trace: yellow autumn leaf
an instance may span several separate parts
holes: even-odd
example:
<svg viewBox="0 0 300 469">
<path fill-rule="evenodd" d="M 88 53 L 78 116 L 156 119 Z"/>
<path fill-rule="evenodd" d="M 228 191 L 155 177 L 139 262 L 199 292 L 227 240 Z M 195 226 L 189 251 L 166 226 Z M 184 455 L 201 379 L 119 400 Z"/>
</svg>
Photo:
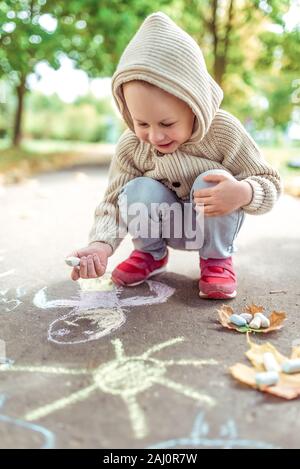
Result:
<svg viewBox="0 0 300 469">
<path fill-rule="evenodd" d="M 250 348 L 245 354 L 255 368 L 257 372 L 262 371 L 266 371 L 263 362 L 263 357 L 266 352 L 269 352 L 273 354 L 275 358 L 279 365 L 280 365 L 289 359 L 277 351 L 277 350 L 271 343 L 267 342 L 261 345 L 256 344 L 252 342 L 248 339 L 248 343 L 250 344 Z"/>
<path fill-rule="evenodd" d="M 293 347 L 292 352 L 291 358 L 294 359 L 300 358 L 300 346 L 296 347 Z"/>
<path fill-rule="evenodd" d="M 239 381 L 250 386 L 255 387 L 256 387 L 255 382 L 255 377 L 256 373 L 255 369 L 240 363 L 237 363 L 229 368 L 230 371 L 233 377 L 237 379 Z"/>
<path fill-rule="evenodd" d="M 279 374 L 279 382 L 274 386 L 257 386 L 256 381 L 256 374 L 265 370 L 263 363 L 263 355 L 267 352 L 271 352 L 274 356 L 279 365 L 288 360 L 288 357 L 283 356 L 272 344 L 268 343 L 260 345 L 253 343 L 248 337 L 248 341 L 250 348 L 246 353 L 246 355 L 254 367 L 250 367 L 240 363 L 238 363 L 229 368 L 231 375 L 240 382 L 258 390 L 262 392 L 268 393 L 288 400 L 297 398 L 300 394 L 300 373 L 288 374 L 281 372 Z M 294 347 L 292 354 L 290 358 L 300 358 L 300 347 Z"/>
</svg>

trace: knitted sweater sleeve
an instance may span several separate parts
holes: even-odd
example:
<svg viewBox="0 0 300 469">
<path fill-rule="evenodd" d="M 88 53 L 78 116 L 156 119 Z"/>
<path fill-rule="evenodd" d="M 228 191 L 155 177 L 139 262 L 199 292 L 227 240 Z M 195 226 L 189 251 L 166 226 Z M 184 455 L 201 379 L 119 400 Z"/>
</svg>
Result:
<svg viewBox="0 0 300 469">
<path fill-rule="evenodd" d="M 104 242 L 110 245 L 114 252 L 122 240 L 118 229 L 119 223 L 118 196 L 122 187 L 131 180 L 143 174 L 135 167 L 133 162 L 135 150 L 139 142 L 133 131 L 127 130 L 120 136 L 110 167 L 108 185 L 103 199 L 101 203 L 96 207 L 94 215 L 94 222 L 89 234 L 89 244 L 96 241 Z"/>
<path fill-rule="evenodd" d="M 222 164 L 238 181 L 242 180 L 246 181 L 251 185 L 253 194 L 251 202 L 246 206 L 242 207 L 245 212 L 251 214 L 264 214 L 271 210 L 282 191 L 282 187 L 279 173 L 268 164 L 263 157 L 257 145 L 242 125 L 239 120 L 229 113 L 222 110 L 218 114 L 213 125 L 215 143 L 222 155 Z"/>
</svg>

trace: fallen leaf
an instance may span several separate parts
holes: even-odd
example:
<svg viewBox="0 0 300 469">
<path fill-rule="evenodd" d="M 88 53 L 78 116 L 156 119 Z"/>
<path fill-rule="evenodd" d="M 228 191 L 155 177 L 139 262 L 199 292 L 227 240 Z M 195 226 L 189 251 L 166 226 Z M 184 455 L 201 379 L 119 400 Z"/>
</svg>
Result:
<svg viewBox="0 0 300 469">
<path fill-rule="evenodd" d="M 271 352 L 274 356 L 279 365 L 280 365 L 289 359 L 277 351 L 277 350 L 271 343 L 267 342 L 261 345 L 258 345 L 250 341 L 248 337 L 248 341 L 250 348 L 245 354 L 257 371 L 266 371 L 263 362 L 263 355 L 267 352 Z"/>
<path fill-rule="evenodd" d="M 273 353 L 278 363 L 281 364 L 289 359 L 281 354 L 271 343 L 267 343 L 260 345 L 253 343 L 248 337 L 248 341 L 250 348 L 246 353 L 246 355 L 254 367 L 250 367 L 240 363 L 238 363 L 229 368 L 231 375 L 240 382 L 260 391 L 274 395 L 288 400 L 297 398 L 300 394 L 300 373 L 288 374 L 281 372 L 279 374 L 279 382 L 274 386 L 257 386 L 255 378 L 256 374 L 263 371 L 266 371 L 263 365 L 263 357 L 264 353 L 269 352 Z M 300 347 L 294 347 L 290 358 L 296 358 L 300 357 Z"/>
<path fill-rule="evenodd" d="M 231 323 L 229 318 L 233 314 L 240 314 L 238 313 L 234 313 L 234 310 L 230 306 L 223 304 L 220 309 L 217 310 L 218 314 L 219 320 L 223 327 L 243 333 L 249 332 L 262 333 L 266 333 L 277 330 L 281 329 L 283 327 L 283 323 L 286 318 L 286 313 L 283 311 L 272 311 L 268 318 L 270 322 L 270 327 L 266 328 L 258 329 L 260 330 L 250 328 L 249 325 L 243 326 L 237 326 Z M 252 314 L 261 313 L 264 311 L 264 307 L 253 304 L 245 307 L 245 312 Z"/>
<path fill-rule="evenodd" d="M 247 312 L 253 315 L 253 316 L 257 313 L 262 313 L 264 311 L 264 307 L 263 306 L 259 306 L 254 304 L 250 305 L 245 307 L 246 311 Z"/>
<path fill-rule="evenodd" d="M 292 352 L 291 358 L 294 359 L 300 358 L 300 346 L 296 346 L 298 347 L 293 347 Z"/>
<path fill-rule="evenodd" d="M 272 330 L 279 329 L 283 326 L 283 322 L 286 318 L 286 313 L 283 311 L 272 311 L 269 317 L 270 322 L 270 326 L 269 331 L 272 326 Z"/>
</svg>

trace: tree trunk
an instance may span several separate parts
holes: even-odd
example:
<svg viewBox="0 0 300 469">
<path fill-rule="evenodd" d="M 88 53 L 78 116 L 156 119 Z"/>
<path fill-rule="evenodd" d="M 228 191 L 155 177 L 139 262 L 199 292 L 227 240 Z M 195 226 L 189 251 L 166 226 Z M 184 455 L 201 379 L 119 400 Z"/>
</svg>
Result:
<svg viewBox="0 0 300 469">
<path fill-rule="evenodd" d="M 215 80 L 219 85 L 222 89 L 224 75 L 225 71 L 225 57 L 221 56 L 215 56 L 214 59 L 214 67 L 213 65 L 214 73 L 214 78 Z"/>
<path fill-rule="evenodd" d="M 227 17 L 225 27 L 225 34 L 222 38 L 217 27 L 217 20 L 218 0 L 213 0 L 212 5 L 212 23 L 211 32 L 213 37 L 214 53 L 214 65 L 213 63 L 214 78 L 218 84 L 222 87 L 224 77 L 226 70 L 228 58 L 228 53 L 230 45 L 230 36 L 232 31 L 233 25 L 233 18 L 234 14 L 235 6 L 234 0 L 230 0 L 229 4 Z"/>
<path fill-rule="evenodd" d="M 17 99 L 17 107 L 15 117 L 14 127 L 13 134 L 13 146 L 19 146 L 21 141 L 22 135 L 22 118 L 23 114 L 24 98 L 26 90 L 25 85 L 25 77 L 21 77 L 21 79 L 20 83 L 17 87 L 16 89 Z"/>
</svg>

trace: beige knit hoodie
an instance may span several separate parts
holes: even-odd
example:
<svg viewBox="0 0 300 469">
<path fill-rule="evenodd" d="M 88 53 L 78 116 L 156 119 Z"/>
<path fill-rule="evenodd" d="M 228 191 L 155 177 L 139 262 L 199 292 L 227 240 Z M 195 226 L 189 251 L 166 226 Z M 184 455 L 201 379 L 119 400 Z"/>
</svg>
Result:
<svg viewBox="0 0 300 469">
<path fill-rule="evenodd" d="M 196 42 L 164 13 L 156 12 L 147 17 L 124 51 L 112 79 L 112 92 L 117 105 L 128 127 L 120 138 L 111 164 L 109 182 L 103 201 L 96 207 L 94 224 L 90 233 L 89 242 L 100 241 L 108 243 L 115 250 L 121 240 L 116 234 L 116 221 L 118 214 L 117 199 L 121 188 L 132 179 L 141 176 L 146 176 L 158 180 L 175 192 L 180 199 L 188 200 L 191 188 L 196 177 L 209 169 L 225 169 L 237 179 L 247 181 L 253 189 L 253 196 L 249 205 L 243 207 L 245 212 L 251 214 L 260 214 L 268 212 L 273 206 L 281 191 L 280 175 L 264 160 L 255 142 L 236 117 L 219 108 L 224 93 L 207 71 L 202 53 Z M 177 150 L 169 154 L 161 154 L 151 144 L 140 141 L 135 134 L 133 122 L 125 102 L 121 85 L 126 82 L 138 79 L 149 82 L 176 96 L 184 101 L 190 106 L 196 117 L 192 135 L 188 141 L 180 145 Z"/>
</svg>

